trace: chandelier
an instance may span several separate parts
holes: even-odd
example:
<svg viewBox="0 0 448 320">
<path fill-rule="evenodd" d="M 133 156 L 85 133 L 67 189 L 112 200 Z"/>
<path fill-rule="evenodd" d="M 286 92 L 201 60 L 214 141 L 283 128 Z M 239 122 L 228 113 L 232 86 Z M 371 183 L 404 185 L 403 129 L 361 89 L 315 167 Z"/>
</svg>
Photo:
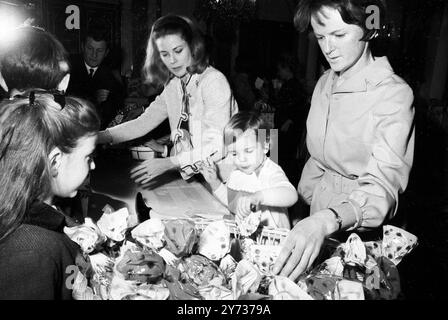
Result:
<svg viewBox="0 0 448 320">
<path fill-rule="evenodd" d="M 249 21 L 255 17 L 256 9 L 256 0 L 198 0 L 196 4 L 195 12 L 194 14 L 197 19 L 212 23 L 219 21 L 224 22 L 229 25 L 245 21 Z"/>
</svg>

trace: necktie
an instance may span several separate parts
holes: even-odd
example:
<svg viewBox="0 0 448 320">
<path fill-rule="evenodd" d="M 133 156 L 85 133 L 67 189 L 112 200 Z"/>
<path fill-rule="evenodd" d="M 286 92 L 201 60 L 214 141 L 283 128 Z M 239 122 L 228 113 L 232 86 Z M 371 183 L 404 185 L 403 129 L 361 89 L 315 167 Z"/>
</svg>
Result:
<svg viewBox="0 0 448 320">
<path fill-rule="evenodd" d="M 92 78 L 93 78 L 94 74 L 94 70 L 95 69 L 91 68 L 89 70 L 89 77 Z"/>
</svg>

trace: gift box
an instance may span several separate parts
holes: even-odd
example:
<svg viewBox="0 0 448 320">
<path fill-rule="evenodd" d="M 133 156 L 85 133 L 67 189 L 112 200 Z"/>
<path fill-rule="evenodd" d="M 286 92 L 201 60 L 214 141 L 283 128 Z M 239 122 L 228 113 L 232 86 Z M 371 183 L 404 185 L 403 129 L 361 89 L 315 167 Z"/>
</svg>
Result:
<svg viewBox="0 0 448 320">
<path fill-rule="evenodd" d="M 130 149 L 132 158 L 136 160 L 141 161 L 157 158 L 158 156 L 156 152 L 152 149 L 151 148 L 146 146 L 141 145 L 139 146 L 135 146 L 128 148 Z"/>
</svg>

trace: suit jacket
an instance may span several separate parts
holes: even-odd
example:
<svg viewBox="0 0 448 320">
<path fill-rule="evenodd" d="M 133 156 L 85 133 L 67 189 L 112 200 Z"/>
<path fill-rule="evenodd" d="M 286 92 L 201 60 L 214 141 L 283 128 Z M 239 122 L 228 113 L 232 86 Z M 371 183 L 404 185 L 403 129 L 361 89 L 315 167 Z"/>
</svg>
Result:
<svg viewBox="0 0 448 320">
<path fill-rule="evenodd" d="M 71 73 L 69 85 L 67 89 L 67 94 L 82 97 L 92 102 L 96 107 L 101 119 L 101 125 L 102 129 L 106 128 L 116 115 L 118 110 L 124 105 L 125 91 L 123 86 L 114 76 L 111 69 L 103 63 L 99 66 L 94 75 L 93 78 L 90 77 L 86 68 L 83 57 L 80 54 L 75 56 L 71 57 Z M 106 89 L 110 91 L 107 100 L 99 104 L 96 101 L 95 94 L 98 89 Z"/>
</svg>

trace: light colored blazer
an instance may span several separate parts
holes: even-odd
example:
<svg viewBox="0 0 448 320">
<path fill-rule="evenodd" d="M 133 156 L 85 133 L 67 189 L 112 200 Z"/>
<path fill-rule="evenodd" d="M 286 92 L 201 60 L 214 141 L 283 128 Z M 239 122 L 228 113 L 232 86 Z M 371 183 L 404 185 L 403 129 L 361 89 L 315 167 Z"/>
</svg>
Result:
<svg viewBox="0 0 448 320">
<path fill-rule="evenodd" d="M 386 57 L 380 57 L 345 81 L 338 87 L 332 90 L 336 75 L 334 71 L 327 71 L 319 80 L 315 88 L 307 121 L 307 146 L 311 156 L 304 168 L 298 188 L 299 193 L 311 206 L 311 214 L 329 207 L 334 208 L 337 212 L 350 211 L 358 216 L 358 223 L 352 228 L 363 227 L 375 227 L 381 224 L 387 216 L 394 216 L 398 205 L 398 194 L 404 191 L 408 183 L 409 174 L 413 163 L 414 143 L 414 123 L 413 92 L 403 79 L 395 75 Z"/>
<path fill-rule="evenodd" d="M 223 152 L 223 130 L 233 114 L 237 113 L 238 107 L 232 95 L 229 83 L 224 75 L 216 69 L 210 66 L 201 74 L 193 74 L 187 86 L 187 91 L 189 95 L 189 104 L 190 110 L 189 129 L 193 147 L 192 151 L 182 153 L 177 156 L 181 167 L 193 164 L 209 156 L 216 151 Z M 125 142 L 143 136 L 158 126 L 163 121 L 168 117 L 173 139 L 179 120 L 182 107 L 182 94 L 181 80 L 175 76 L 168 82 L 163 91 L 150 105 L 141 116 L 133 120 L 108 129 L 114 143 Z"/>
</svg>

